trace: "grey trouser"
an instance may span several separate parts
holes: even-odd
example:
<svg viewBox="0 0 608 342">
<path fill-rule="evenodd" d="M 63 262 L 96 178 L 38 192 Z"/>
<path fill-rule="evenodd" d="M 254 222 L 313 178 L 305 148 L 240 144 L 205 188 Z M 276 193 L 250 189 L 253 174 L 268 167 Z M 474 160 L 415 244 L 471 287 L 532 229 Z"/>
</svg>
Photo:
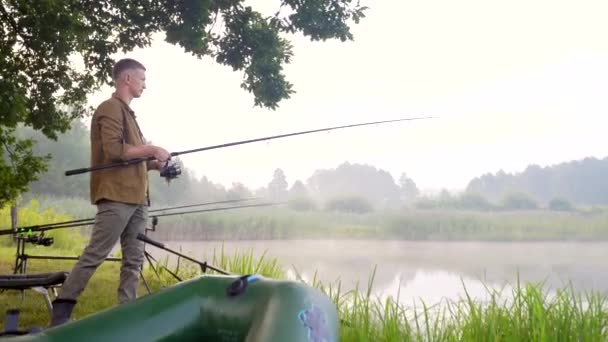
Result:
<svg viewBox="0 0 608 342">
<path fill-rule="evenodd" d="M 119 304 L 136 299 L 139 282 L 139 274 L 144 258 L 144 243 L 136 239 L 138 233 L 144 233 L 148 214 L 146 206 L 107 201 L 103 201 L 96 206 L 98 210 L 95 219 L 95 224 L 88 244 L 63 285 L 58 298 L 76 300 L 83 291 L 96 269 L 108 256 L 112 249 L 120 239 L 122 251 L 122 264 L 120 274 L 120 283 L 117 293 Z"/>
</svg>

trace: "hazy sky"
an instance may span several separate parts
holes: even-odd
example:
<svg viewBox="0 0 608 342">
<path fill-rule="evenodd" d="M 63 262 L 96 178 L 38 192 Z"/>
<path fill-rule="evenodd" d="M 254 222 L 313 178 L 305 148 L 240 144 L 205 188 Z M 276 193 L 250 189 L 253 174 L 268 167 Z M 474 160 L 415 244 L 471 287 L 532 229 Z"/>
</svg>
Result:
<svg viewBox="0 0 608 342">
<path fill-rule="evenodd" d="M 440 119 L 356 128 L 257 143 L 181 156 L 186 166 L 216 182 L 229 186 L 235 180 L 254 188 L 267 185 L 276 167 L 284 169 L 290 185 L 297 179 L 305 180 L 318 168 L 334 168 L 344 162 L 371 164 L 390 172 L 396 180 L 404 171 L 423 189 L 464 188 L 470 179 L 486 172 L 520 172 L 531 162 L 543 166 L 591 156 L 602 158 L 606 155 L 605 140 L 608 82 L 608 1 L 519 1 L 462 0 L 452 1 L 367 0 L 361 2 L 370 7 L 366 18 L 353 28 L 355 42 L 312 42 L 301 36 L 291 36 L 295 55 L 285 72 L 297 92 L 275 111 L 253 107 L 253 96 L 240 88 L 242 74 L 216 64 L 209 58 L 199 60 L 164 42 L 161 34 L 151 47 L 126 54 L 146 64 L 148 90 L 132 103 L 145 136 L 170 151 L 179 151 L 234 141 L 322 127 L 405 117 L 436 116 Z M 110 89 L 106 88 L 90 98 L 94 105 L 110 95 Z M 264 4 L 264 11 L 276 11 L 278 1 L 249 1 Z"/>
</svg>

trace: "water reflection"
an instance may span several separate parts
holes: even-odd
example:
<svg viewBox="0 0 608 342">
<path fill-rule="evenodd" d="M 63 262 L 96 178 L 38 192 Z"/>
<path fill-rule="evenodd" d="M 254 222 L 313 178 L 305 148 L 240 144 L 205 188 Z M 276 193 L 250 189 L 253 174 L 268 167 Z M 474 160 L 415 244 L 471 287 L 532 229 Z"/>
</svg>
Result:
<svg viewBox="0 0 608 342">
<path fill-rule="evenodd" d="M 431 242 L 348 240 L 311 240 L 273 241 L 235 241 L 167 242 L 169 246 L 201 260 L 212 261 L 214 249 L 219 250 L 223 246 L 226 254 L 231 255 L 237 251 L 244 252 L 252 249 L 257 257 L 266 251 L 266 257 L 277 258 L 292 276 L 298 273 L 310 281 L 315 276 L 325 283 L 340 281 L 343 290 L 358 288 L 366 291 L 372 272 L 376 270 L 373 281 L 373 293 L 382 296 L 399 296 L 400 302 L 410 304 L 416 299 L 432 304 L 444 299 L 456 300 L 465 296 L 465 288 L 472 297 L 485 301 L 489 294 L 486 286 L 511 294 L 510 285 L 515 285 L 519 279 L 522 284 L 529 282 L 542 283 L 549 291 L 571 285 L 577 290 L 592 290 L 608 293 L 608 243 L 551 242 L 533 243 L 438 242 Z M 147 249 L 156 256 L 167 255 L 151 246 Z"/>
</svg>

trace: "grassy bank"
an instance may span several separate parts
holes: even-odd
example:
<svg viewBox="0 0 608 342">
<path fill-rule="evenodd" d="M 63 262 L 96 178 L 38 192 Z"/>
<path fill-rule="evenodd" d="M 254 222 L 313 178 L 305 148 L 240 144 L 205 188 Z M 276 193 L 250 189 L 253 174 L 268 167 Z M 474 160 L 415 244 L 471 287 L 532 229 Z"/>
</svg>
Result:
<svg viewBox="0 0 608 342">
<path fill-rule="evenodd" d="M 514 284 L 512 293 L 500 293 L 488 288 L 490 300 L 482 303 L 474 298 L 463 297 L 460 301 L 437 303 L 419 303 L 419 307 L 403 306 L 398 297 L 376 297 L 371 292 L 373 275 L 368 284 L 357 289 L 343 292 L 339 283 L 322 283 L 314 279 L 309 284 L 320 289 L 333 300 L 341 316 L 341 341 L 608 341 L 608 315 L 606 298 L 595 293 L 577 294 L 567 288 L 557 291 L 557 295 L 552 296 L 539 284 Z M 176 218 L 172 225 L 161 226 L 159 234 L 164 234 L 168 231 L 193 234 L 234 234 L 238 238 L 255 238 L 269 233 L 274 238 L 289 237 L 293 234 L 326 234 L 351 237 L 379 236 L 424 239 L 458 236 L 484 239 L 546 237 L 559 237 L 563 234 L 577 232 L 577 236 L 603 238 L 607 225 L 603 222 L 607 219 L 603 213 L 590 215 L 540 212 L 499 213 L 455 212 L 379 213 L 363 215 L 342 215 L 319 212 L 307 213 L 265 209 Z M 119 264 L 109 262 L 102 265 L 81 297 L 74 314 L 74 318 L 81 318 L 116 304 L 116 288 L 118 284 Z M 238 274 L 256 273 L 275 278 L 285 278 L 286 274 L 279 260 L 265 256 L 254 257 L 253 251 L 227 255 L 219 248 L 210 263 Z M 41 295 L 28 291 L 22 303 L 19 291 L 0 292 L 0 313 L 15 307 L 21 308 L 21 327 L 46 326 L 48 322 L 48 313 Z M 37 247 L 28 245 L 28 253 L 52 255 L 78 255 L 86 238 L 70 229 L 49 232 L 48 236 L 55 236 L 55 244 L 51 247 Z M 27 225 L 84 217 L 71 215 L 59 208 L 33 203 L 28 209 L 20 211 L 20 224 Z M 27 272 L 70 271 L 74 261 L 31 260 Z M 0 247 L 0 274 L 12 273 L 15 250 L 8 237 L 0 239 L 4 247 Z M 159 280 L 146 265 L 144 275 L 154 291 L 175 282 L 165 271 Z M 177 273 L 186 278 L 197 276 L 197 269 L 183 261 Z M 0 215 L 1 224 L 6 225 L 7 211 L 1 210 Z M 140 295 L 147 295 L 143 282 L 139 290 Z M 2 315 L 0 325 L 5 321 Z"/>
<path fill-rule="evenodd" d="M 586 295 L 574 295 L 567 287 L 550 298 L 540 285 L 530 284 L 515 286 L 512 293 L 500 293 L 488 288 L 491 300 L 482 303 L 472 298 L 463 297 L 461 301 L 421 304 L 419 308 L 407 307 L 399 303 L 399 298 L 376 298 L 370 291 L 373 280 L 373 275 L 367 286 L 343 293 L 339 283 L 323 284 L 313 279 L 310 285 L 319 288 L 330 297 L 337 306 L 342 324 L 340 329 L 341 341 L 606 341 L 608 337 L 608 315 L 606 298 L 593 293 Z M 116 295 L 118 264 L 109 262 L 102 265 L 81 297 L 74 313 L 74 318 L 81 318 L 117 304 Z M 278 260 L 265 257 L 256 260 L 249 252 L 227 256 L 219 249 L 212 264 L 239 274 L 256 273 L 275 278 L 284 278 L 285 274 Z M 48 312 L 40 295 L 29 291 L 22 302 L 18 291 L 0 293 L 0 310 L 17 307 L 21 309 L 21 328 L 44 326 L 48 323 Z M 56 270 L 69 270 L 73 262 L 53 262 L 38 260 L 30 264 L 29 272 L 46 272 Z M 154 291 L 175 283 L 168 273 L 163 272 L 158 280 L 147 267 L 144 274 Z M 11 273 L 14 250 L 3 246 L 0 250 L 0 273 Z M 190 265 L 183 263 L 177 271 L 181 276 L 192 277 L 197 275 L 196 269 Z M 148 294 L 142 284 L 139 291 L 141 296 Z M 53 254 L 63 254 L 62 250 L 54 250 Z"/>
</svg>

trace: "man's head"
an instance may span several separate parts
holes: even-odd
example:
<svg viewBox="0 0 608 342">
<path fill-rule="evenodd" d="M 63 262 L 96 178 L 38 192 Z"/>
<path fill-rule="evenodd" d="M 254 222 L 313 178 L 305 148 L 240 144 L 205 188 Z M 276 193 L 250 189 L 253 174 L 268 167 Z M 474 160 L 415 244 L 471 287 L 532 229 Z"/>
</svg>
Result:
<svg viewBox="0 0 608 342">
<path fill-rule="evenodd" d="M 112 75 L 115 86 L 118 91 L 125 93 L 133 98 L 137 98 L 141 96 L 146 87 L 145 82 L 145 67 L 139 62 L 133 59 L 126 58 L 118 61 L 115 64 L 112 71 Z"/>
</svg>

